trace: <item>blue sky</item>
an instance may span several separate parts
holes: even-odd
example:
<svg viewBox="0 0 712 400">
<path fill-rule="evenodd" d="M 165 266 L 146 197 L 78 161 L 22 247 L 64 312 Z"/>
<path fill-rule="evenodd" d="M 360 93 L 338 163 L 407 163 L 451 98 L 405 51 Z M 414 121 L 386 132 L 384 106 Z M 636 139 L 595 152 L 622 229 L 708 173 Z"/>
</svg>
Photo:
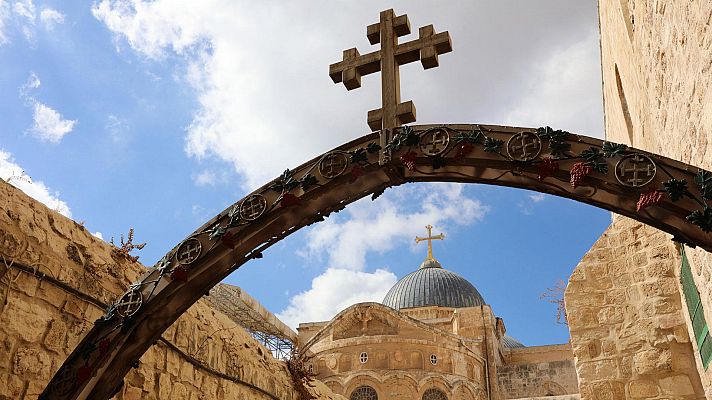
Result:
<svg viewBox="0 0 712 400">
<path fill-rule="evenodd" d="M 362 88 L 351 92 L 330 82 L 327 65 L 341 59 L 341 50 L 356 46 L 363 53 L 372 51 L 365 36 L 365 26 L 376 21 L 383 5 L 377 1 L 350 2 L 316 1 L 286 3 L 215 0 L 196 2 L 107 0 L 92 2 L 0 1 L 0 176 L 107 239 L 135 228 L 137 240 L 149 243 L 139 254 L 148 266 L 202 223 L 281 171 L 367 132 L 366 111 L 379 106 L 379 76 L 364 77 Z M 435 254 L 445 267 L 463 275 L 477 287 L 514 336 L 529 345 L 567 341 L 567 329 L 555 324 L 555 308 L 537 296 L 566 277 L 611 220 L 607 212 L 567 200 L 514 189 L 471 185 L 415 184 L 389 190 L 378 201 L 363 200 L 323 223 L 298 232 L 269 250 L 264 258 L 247 265 L 226 280 L 244 288 L 289 323 L 326 319 L 354 301 L 379 300 L 394 281 L 418 267 L 425 254 L 424 245 L 416 247 L 412 239 L 429 223 L 448 237 L 435 245 Z M 395 1 L 389 6 L 409 16 L 413 29 L 432 23 L 437 31 L 448 30 L 453 38 L 453 52 L 440 57 L 440 68 L 424 71 L 417 63 L 402 67 L 402 98 L 416 103 L 419 123 L 487 123 L 529 126 L 547 125 L 602 138 L 602 114 L 596 5 L 594 1 L 507 1 L 455 2 Z"/>
</svg>

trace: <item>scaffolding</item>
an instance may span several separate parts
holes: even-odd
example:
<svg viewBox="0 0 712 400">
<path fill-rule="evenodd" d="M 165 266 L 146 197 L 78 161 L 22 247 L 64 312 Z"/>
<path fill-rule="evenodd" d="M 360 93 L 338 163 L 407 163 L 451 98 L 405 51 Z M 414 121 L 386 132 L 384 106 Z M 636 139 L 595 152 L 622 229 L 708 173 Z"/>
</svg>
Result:
<svg viewBox="0 0 712 400">
<path fill-rule="evenodd" d="M 269 351 L 276 359 L 285 360 L 290 356 L 297 339 L 297 334 L 290 328 L 239 287 L 225 284 L 218 284 L 210 291 L 210 295 L 206 299 L 214 308 L 224 313 L 232 320 L 241 326 Z"/>
</svg>

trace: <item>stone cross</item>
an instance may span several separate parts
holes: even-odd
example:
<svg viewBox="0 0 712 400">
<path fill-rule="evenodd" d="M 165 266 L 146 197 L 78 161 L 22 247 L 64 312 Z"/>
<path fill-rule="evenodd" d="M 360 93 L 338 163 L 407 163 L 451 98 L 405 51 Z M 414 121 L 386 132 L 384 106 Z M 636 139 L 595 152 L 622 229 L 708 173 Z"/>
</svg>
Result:
<svg viewBox="0 0 712 400">
<path fill-rule="evenodd" d="M 343 51 L 343 60 L 330 65 L 329 74 L 334 83 L 343 82 L 348 91 L 361 86 L 361 76 L 381 71 L 382 95 L 382 107 L 368 112 L 368 124 L 372 131 L 381 131 L 381 147 L 385 148 L 391 137 L 393 129 L 407 123 L 415 122 L 415 107 L 412 101 L 400 102 L 399 66 L 419 60 L 425 70 L 439 66 L 438 55 L 452 51 L 451 40 L 448 31 L 436 34 L 432 25 L 419 28 L 419 38 L 398 45 L 398 37 L 410 34 L 410 23 L 406 15 L 395 16 L 393 9 L 380 12 L 380 22 L 367 26 L 367 37 L 372 45 L 380 43 L 381 50 L 361 55 L 355 47 Z M 387 162 L 389 157 L 382 151 L 380 160 L 381 164 Z"/>
<path fill-rule="evenodd" d="M 425 227 L 428 231 L 428 236 L 424 238 L 418 237 L 415 238 L 415 243 L 419 243 L 423 241 L 428 241 L 428 252 L 427 259 L 433 259 L 432 248 L 432 240 L 444 240 L 445 237 L 443 233 L 432 237 L 432 225 L 428 225 Z"/>
</svg>

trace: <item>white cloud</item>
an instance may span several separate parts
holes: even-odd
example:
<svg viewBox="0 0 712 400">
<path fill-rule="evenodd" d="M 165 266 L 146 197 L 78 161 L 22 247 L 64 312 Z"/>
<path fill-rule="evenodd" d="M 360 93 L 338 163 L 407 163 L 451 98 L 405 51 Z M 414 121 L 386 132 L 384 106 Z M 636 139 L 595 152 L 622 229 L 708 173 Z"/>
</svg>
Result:
<svg viewBox="0 0 712 400">
<path fill-rule="evenodd" d="M 103 234 L 101 232 L 97 231 L 97 232 L 92 233 L 92 235 L 102 240 L 104 240 Z"/>
<path fill-rule="evenodd" d="M 371 251 L 384 252 L 412 241 L 415 236 L 423 234 L 423 226 L 430 224 L 437 230 L 447 231 L 448 224 L 469 225 L 483 218 L 489 207 L 477 200 L 468 198 L 463 195 L 463 184 L 421 184 L 387 192 L 372 205 L 370 199 L 366 198 L 356 202 L 340 213 L 313 227 L 307 234 L 307 248 L 304 255 L 310 258 L 328 255 L 328 267 L 358 270 L 364 270 L 366 254 Z M 414 203 L 418 205 L 413 212 L 409 209 Z"/>
<path fill-rule="evenodd" d="M 546 194 L 542 193 L 533 193 L 535 194 L 531 194 L 528 196 L 531 201 L 535 203 L 538 203 L 546 199 Z"/>
<path fill-rule="evenodd" d="M 72 131 L 77 121 L 64 119 L 60 113 L 42 103 L 35 101 L 33 108 L 33 116 L 34 124 L 30 132 L 43 141 L 48 141 L 53 143 L 57 143 L 68 133 Z"/>
<path fill-rule="evenodd" d="M 128 125 L 126 120 L 115 115 L 109 114 L 106 121 L 104 129 L 108 132 L 111 139 L 115 143 L 124 143 L 127 138 Z"/>
<path fill-rule="evenodd" d="M 40 19 L 44 25 L 46 30 L 51 31 L 55 25 L 64 23 L 65 15 L 58 11 L 54 9 L 50 8 L 43 8 L 40 14 Z"/>
<path fill-rule="evenodd" d="M 6 44 L 9 40 L 7 36 L 6 27 L 7 22 L 10 16 L 10 9 L 8 1 L 4 0 L 0 0 L 0 45 Z"/>
<path fill-rule="evenodd" d="M 35 14 L 36 10 L 32 0 L 26 0 L 22 1 L 19 1 L 14 4 L 13 10 L 15 14 L 26 19 L 31 23 L 34 23 L 35 19 Z"/>
<path fill-rule="evenodd" d="M 39 88 L 41 84 L 39 77 L 32 71 L 26 83 L 19 88 L 20 98 L 25 101 L 27 105 L 32 107 L 33 111 L 33 126 L 29 131 L 40 140 L 57 143 L 68 133 L 72 131 L 77 121 L 64 119 L 59 112 L 33 98 L 31 92 Z"/>
<path fill-rule="evenodd" d="M 10 153 L 0 150 L 0 178 L 11 184 L 24 192 L 31 197 L 41 202 L 51 209 L 55 210 L 61 214 L 71 218 L 72 214 L 67 204 L 59 198 L 59 193 L 51 191 L 42 181 L 34 181 L 27 176 L 22 168 L 14 162 Z"/>
<path fill-rule="evenodd" d="M 212 157 L 232 164 L 237 172 L 245 176 L 245 188 L 254 188 L 275 177 L 283 170 L 365 132 L 365 112 L 377 106 L 377 77 L 364 77 L 364 88 L 347 95 L 341 85 L 335 86 L 326 75 L 326 67 L 341 58 L 341 49 L 358 45 L 362 53 L 373 50 L 366 45 L 362 27 L 375 21 L 382 6 L 381 2 L 367 1 L 350 4 L 335 2 L 274 4 L 270 2 L 253 3 L 230 0 L 208 0 L 176 4 L 173 0 L 100 0 L 92 8 L 92 14 L 116 35 L 117 50 L 125 43 L 134 51 L 150 59 L 160 59 L 169 55 L 183 56 L 186 64 L 177 70 L 178 78 L 194 87 L 199 106 L 186 132 L 185 152 L 198 159 Z M 588 6 L 552 5 L 555 9 L 545 14 L 545 20 L 532 21 L 532 14 L 540 15 L 538 6 L 531 6 L 535 13 L 520 12 L 512 16 L 514 28 L 499 35 L 495 45 L 481 39 L 478 32 L 487 31 L 495 19 L 481 16 L 493 13 L 509 13 L 507 5 L 454 3 L 440 6 L 434 21 L 431 6 L 396 0 L 393 5 L 399 12 L 408 11 L 414 27 L 434 22 L 438 29 L 451 29 L 456 45 L 454 53 L 443 57 L 443 68 L 428 73 L 411 66 L 402 70 L 404 97 L 419 93 L 416 99 L 422 122 L 444 122 L 472 118 L 474 109 L 502 120 L 515 107 L 508 120 L 525 122 L 529 125 L 545 124 L 593 133 L 600 132 L 601 123 L 590 115 L 600 115 L 600 81 L 589 77 L 598 76 L 597 41 L 588 39 L 578 48 L 570 44 L 581 35 L 564 33 L 581 24 Z M 515 44 L 522 47 L 505 60 L 480 62 L 483 50 L 504 51 Z M 464 76 L 489 76 L 482 83 L 472 82 L 472 90 L 459 90 Z M 416 69 L 420 85 L 406 85 Z M 547 64 L 534 75 L 526 65 Z M 531 33 L 531 23 L 536 23 L 536 34 Z M 596 85 L 593 92 L 580 93 Z M 480 92 L 488 96 L 471 95 Z"/>
<path fill-rule="evenodd" d="M 211 186 L 215 185 L 217 181 L 217 177 L 214 171 L 206 170 L 198 174 L 193 177 L 194 183 L 198 186 Z"/>
<path fill-rule="evenodd" d="M 531 72 L 533 77 L 520 92 L 520 101 L 505 119 L 505 124 L 516 126 L 550 126 L 589 136 L 603 138 L 603 119 L 599 53 L 597 44 L 599 39 L 597 30 L 569 47 L 560 50 L 549 56 L 548 61 L 540 65 Z M 593 92 L 597 96 L 590 96 Z M 592 80 L 591 77 L 600 77 Z"/>
<path fill-rule="evenodd" d="M 311 288 L 292 297 L 289 304 L 284 310 L 277 314 L 278 318 L 295 329 L 300 322 L 329 320 L 339 312 L 355 303 L 371 301 L 381 302 L 386 293 L 397 281 L 397 277 L 390 271 L 379 269 L 371 273 L 335 268 L 330 268 L 312 280 Z"/>
</svg>

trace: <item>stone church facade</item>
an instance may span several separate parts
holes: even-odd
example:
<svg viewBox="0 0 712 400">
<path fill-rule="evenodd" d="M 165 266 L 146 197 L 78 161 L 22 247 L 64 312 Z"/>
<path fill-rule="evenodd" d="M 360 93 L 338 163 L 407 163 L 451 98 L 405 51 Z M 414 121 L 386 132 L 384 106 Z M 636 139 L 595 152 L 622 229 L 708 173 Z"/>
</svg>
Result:
<svg viewBox="0 0 712 400">
<path fill-rule="evenodd" d="M 473 285 L 460 276 L 443 268 L 430 252 L 420 268 L 400 280 L 387 294 L 382 303 L 362 303 L 351 306 L 327 322 L 303 323 L 299 326 L 299 347 L 313 356 L 310 367 L 317 377 L 335 393 L 343 395 L 350 400 L 403 399 L 443 400 L 449 399 L 468 400 L 526 398 L 552 396 L 562 399 L 578 398 L 578 387 L 571 348 L 567 344 L 527 348 L 506 333 L 504 321 L 496 316 Z"/>
</svg>

